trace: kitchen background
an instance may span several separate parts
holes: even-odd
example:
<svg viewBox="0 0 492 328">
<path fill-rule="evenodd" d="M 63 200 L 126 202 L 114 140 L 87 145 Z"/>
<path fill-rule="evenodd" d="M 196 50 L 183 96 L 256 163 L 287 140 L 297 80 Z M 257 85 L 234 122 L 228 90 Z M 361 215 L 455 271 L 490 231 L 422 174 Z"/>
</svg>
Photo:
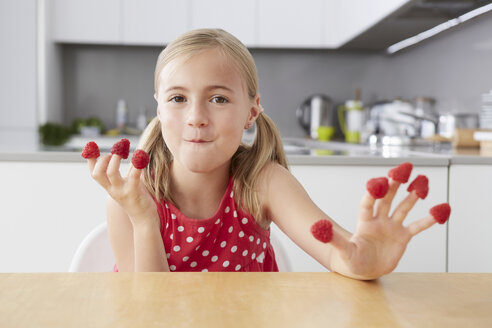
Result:
<svg viewBox="0 0 492 328">
<path fill-rule="evenodd" d="M 478 113 L 481 107 L 481 95 L 492 90 L 492 36 L 492 12 L 488 12 L 411 47 L 391 55 L 384 53 L 388 45 L 373 47 L 367 45 L 369 38 L 363 42 L 327 43 L 316 46 L 303 39 L 314 39 L 309 33 L 320 27 L 308 21 L 318 21 L 311 16 L 320 5 L 327 13 L 318 19 L 324 30 L 323 40 L 327 40 L 327 34 L 350 28 L 345 21 L 329 10 L 334 1 L 312 0 L 302 4 L 271 1 L 227 4 L 216 1 L 208 2 L 211 6 L 219 4 L 233 12 L 247 9 L 256 23 L 254 30 L 242 39 L 250 48 L 258 68 L 263 107 L 276 123 L 284 137 L 300 137 L 306 135 L 295 119 L 296 108 L 309 96 L 315 93 L 327 94 L 337 104 L 353 98 L 355 89 L 361 88 L 363 102 L 368 105 L 380 100 L 402 98 L 412 101 L 417 95 L 436 98 L 436 110 L 441 113 Z M 99 116 L 107 128 L 115 128 L 116 107 L 119 99 L 124 99 L 127 105 L 129 125 L 135 125 L 138 114 L 144 109 L 149 119 L 154 114 L 156 105 L 153 96 L 153 72 L 156 59 L 164 45 L 158 42 L 121 41 L 121 34 L 127 31 L 115 15 L 121 13 L 121 1 L 86 1 L 83 6 L 78 1 L 33 0 L 18 3 L 2 1 L 2 42 L 9 51 L 2 51 L 0 87 L 0 136 L 23 131 L 28 135 L 40 124 L 49 121 L 68 125 L 77 117 Z M 490 1 L 397 1 L 380 1 L 375 7 L 383 7 L 372 20 L 361 25 L 351 39 L 357 41 L 357 35 L 384 28 L 384 24 L 419 3 L 440 3 L 440 8 L 462 5 L 482 5 Z M 261 18 L 269 13 L 273 15 L 266 20 L 276 22 L 280 16 L 293 21 L 285 23 L 286 35 L 295 30 L 303 40 L 270 45 L 261 41 Z M 189 9 L 184 15 L 175 17 L 166 12 L 157 15 L 177 26 L 176 35 L 189 28 L 207 24 L 195 22 L 205 8 L 203 3 L 189 0 L 183 2 L 175 12 L 182 14 L 181 9 Z M 364 2 L 352 0 L 345 5 L 351 12 L 348 19 L 364 21 Z M 372 33 L 373 40 L 403 38 L 399 30 L 379 36 Z M 126 0 L 124 8 L 151 5 L 154 1 L 138 2 Z M 117 37 L 107 36 L 109 28 L 97 22 L 115 25 Z M 409 27 L 420 24 L 418 18 L 405 22 Z M 226 19 L 215 19 L 223 26 L 232 26 Z M 327 32 L 330 20 L 335 25 Z M 272 36 L 280 39 L 286 36 L 281 34 Z M 73 30 L 82 27 L 82 33 Z"/>
</svg>

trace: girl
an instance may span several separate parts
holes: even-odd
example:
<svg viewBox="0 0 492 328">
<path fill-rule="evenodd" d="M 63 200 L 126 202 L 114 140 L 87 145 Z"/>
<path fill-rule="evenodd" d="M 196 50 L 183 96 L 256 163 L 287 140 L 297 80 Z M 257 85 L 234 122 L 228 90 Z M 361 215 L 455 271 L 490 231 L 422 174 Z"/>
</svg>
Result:
<svg viewBox="0 0 492 328">
<path fill-rule="evenodd" d="M 278 271 L 273 250 L 269 240 L 269 226 L 272 221 L 298 245 L 328 269 L 356 279 L 373 279 L 390 272 L 395 268 L 412 236 L 429 227 L 435 222 L 431 215 L 404 227 L 402 222 L 419 197 L 412 191 L 389 216 L 390 206 L 400 184 L 391 179 L 388 195 L 377 201 L 367 192 L 360 205 L 358 229 L 353 235 L 337 225 L 313 203 L 303 188 L 289 171 L 278 131 L 261 106 L 256 68 L 252 56 L 243 44 L 232 35 L 220 29 L 200 29 L 185 33 L 167 46 L 158 57 L 154 80 L 157 115 L 143 133 L 139 147 L 150 154 L 150 164 L 142 170 L 131 167 L 125 179 L 119 173 L 121 157 L 115 154 L 88 160 L 92 177 L 108 191 L 107 209 L 108 231 L 118 271 Z M 322 218 L 333 222 L 333 239 L 325 245 L 312 237 L 310 227 Z M 257 134 L 252 147 L 241 143 L 243 129 L 249 128 L 256 123 Z"/>
</svg>

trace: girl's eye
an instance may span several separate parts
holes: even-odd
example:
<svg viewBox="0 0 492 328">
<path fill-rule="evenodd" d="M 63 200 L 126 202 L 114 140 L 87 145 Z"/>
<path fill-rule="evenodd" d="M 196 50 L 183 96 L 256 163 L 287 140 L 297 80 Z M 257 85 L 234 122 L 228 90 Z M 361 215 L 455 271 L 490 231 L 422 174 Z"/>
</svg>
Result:
<svg viewBox="0 0 492 328">
<path fill-rule="evenodd" d="M 170 101 L 173 102 L 182 102 L 184 101 L 184 97 L 180 96 L 175 96 L 171 98 L 170 97 Z"/>
<path fill-rule="evenodd" d="M 217 96 L 213 98 L 212 101 L 219 104 L 223 104 L 228 102 L 228 100 L 226 98 L 218 96 Z M 218 100 L 216 101 L 213 100 Z"/>
</svg>

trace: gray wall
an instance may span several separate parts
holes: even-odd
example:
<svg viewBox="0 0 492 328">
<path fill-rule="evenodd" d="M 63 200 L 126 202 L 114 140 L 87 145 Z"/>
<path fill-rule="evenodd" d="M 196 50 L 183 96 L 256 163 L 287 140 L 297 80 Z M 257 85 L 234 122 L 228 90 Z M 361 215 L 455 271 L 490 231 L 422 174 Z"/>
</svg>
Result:
<svg viewBox="0 0 492 328">
<path fill-rule="evenodd" d="M 356 87 L 362 88 L 362 100 L 367 103 L 399 97 L 410 100 L 417 96 L 431 96 L 437 99 L 436 107 L 439 111 L 476 112 L 480 109 L 480 95 L 492 88 L 492 15 L 489 13 L 395 55 L 370 52 L 349 52 L 322 50 L 251 49 L 257 65 L 263 106 L 277 124 L 283 136 L 304 136 L 295 119 L 295 108 L 310 94 L 320 92 L 329 95 L 336 104 L 352 97 Z M 149 115 L 155 115 L 155 103 L 153 97 L 153 72 L 156 59 L 161 49 L 152 47 L 126 47 L 75 45 L 63 45 L 64 74 L 63 81 L 64 92 L 65 122 L 69 123 L 74 117 L 100 116 L 109 128 L 113 127 L 117 99 L 126 99 L 130 112 L 130 122 L 135 122 L 140 106 L 145 106 Z"/>
</svg>

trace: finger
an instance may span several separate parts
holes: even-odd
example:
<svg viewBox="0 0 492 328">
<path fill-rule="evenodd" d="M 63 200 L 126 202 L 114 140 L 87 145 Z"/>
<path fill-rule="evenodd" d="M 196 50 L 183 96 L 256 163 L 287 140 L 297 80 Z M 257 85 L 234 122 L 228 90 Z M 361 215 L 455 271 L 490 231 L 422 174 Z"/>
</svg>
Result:
<svg viewBox="0 0 492 328">
<path fill-rule="evenodd" d="M 390 178 L 389 181 L 389 188 L 388 192 L 385 196 L 384 198 L 380 199 L 377 205 L 376 204 L 376 209 L 375 216 L 378 217 L 388 217 L 389 211 L 390 211 L 392 202 L 396 194 L 401 183 Z"/>
<path fill-rule="evenodd" d="M 405 219 L 408 213 L 413 207 L 416 203 L 419 198 L 417 195 L 415 190 L 413 190 L 413 191 L 409 193 L 405 199 L 400 203 L 394 211 L 391 218 L 396 221 L 400 223 Z"/>
<path fill-rule="evenodd" d="M 353 253 L 355 246 L 355 244 L 354 244 L 342 234 L 340 233 L 335 229 L 333 229 L 333 237 L 330 243 L 333 247 L 337 249 L 339 253 L 341 258 L 345 260 L 350 259 Z"/>
<path fill-rule="evenodd" d="M 97 181 L 100 185 L 106 189 L 111 185 L 106 172 L 111 156 L 112 155 L 108 154 L 102 156 L 98 158 L 93 170 L 92 171 L 92 175 L 93 179 Z"/>
<path fill-rule="evenodd" d="M 362 220 L 369 220 L 373 219 L 374 208 L 375 200 L 368 192 L 366 192 L 361 201 L 359 209 L 359 219 Z"/>
<path fill-rule="evenodd" d="M 422 231 L 427 229 L 437 222 L 436 221 L 430 214 L 429 216 L 425 217 L 410 224 L 407 227 L 411 235 L 414 236 Z"/>
<path fill-rule="evenodd" d="M 131 167 L 130 171 L 127 176 L 127 182 L 129 187 L 133 189 L 137 188 L 140 182 L 141 175 L 142 169 L 136 169 L 135 167 Z"/>
<path fill-rule="evenodd" d="M 113 154 L 109 162 L 109 164 L 107 168 L 107 174 L 108 178 L 112 185 L 117 186 L 124 184 L 124 180 L 119 171 L 120 167 L 121 160 L 121 156 L 114 154 Z"/>
<path fill-rule="evenodd" d="M 89 170 L 91 174 L 94 170 L 97 160 L 96 158 L 90 158 L 88 159 L 87 159 Z"/>
</svg>

